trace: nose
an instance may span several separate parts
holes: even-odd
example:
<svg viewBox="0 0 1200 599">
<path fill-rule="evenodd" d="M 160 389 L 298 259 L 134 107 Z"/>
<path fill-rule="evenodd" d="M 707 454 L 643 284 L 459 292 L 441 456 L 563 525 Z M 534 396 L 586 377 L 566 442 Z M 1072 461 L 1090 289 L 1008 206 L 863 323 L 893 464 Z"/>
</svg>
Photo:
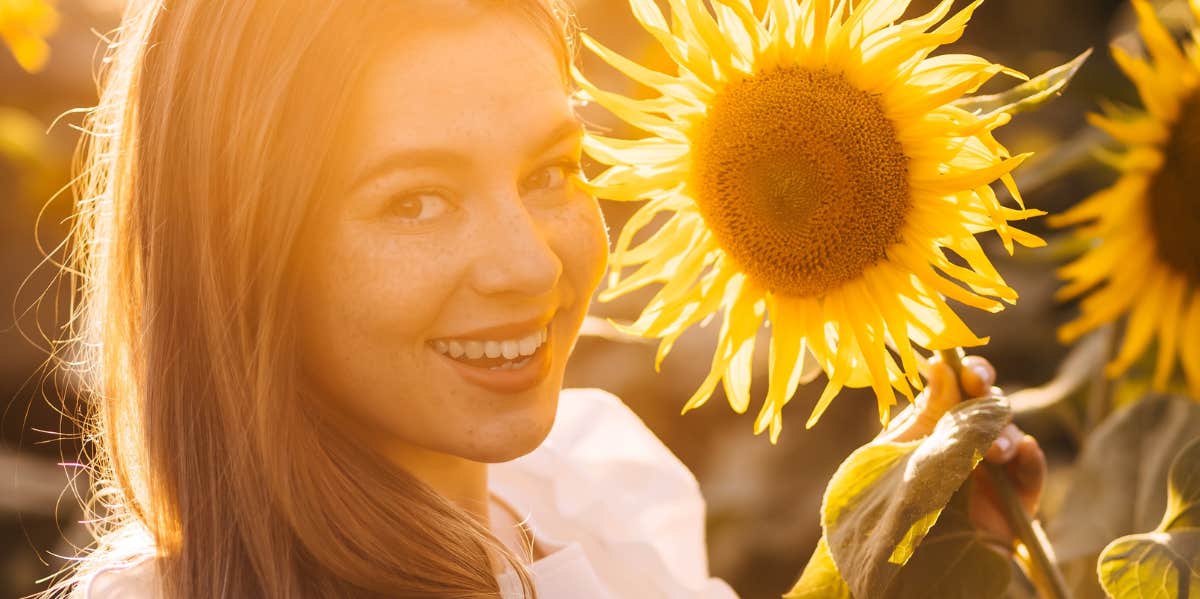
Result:
<svg viewBox="0 0 1200 599">
<path fill-rule="evenodd" d="M 546 296 L 556 288 L 563 271 L 562 261 L 548 242 L 544 227 L 529 212 L 519 197 L 515 193 L 512 201 L 504 200 L 502 209 L 491 215 L 481 225 L 478 240 L 483 242 L 472 270 L 473 288 L 482 295 L 515 294 L 529 296 Z"/>
</svg>

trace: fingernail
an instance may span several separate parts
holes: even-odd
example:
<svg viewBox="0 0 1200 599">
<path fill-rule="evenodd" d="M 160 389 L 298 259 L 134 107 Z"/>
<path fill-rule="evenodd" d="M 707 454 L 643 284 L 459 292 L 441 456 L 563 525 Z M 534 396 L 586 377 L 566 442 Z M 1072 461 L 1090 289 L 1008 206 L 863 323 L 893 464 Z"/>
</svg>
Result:
<svg viewBox="0 0 1200 599">
<path fill-rule="evenodd" d="M 979 364 L 972 364 L 970 367 L 976 378 L 982 382 L 984 388 L 989 389 L 993 382 L 991 379 L 992 375 L 990 369 L 983 365 Z"/>
<path fill-rule="evenodd" d="M 1010 438 L 1004 435 L 1002 435 L 995 440 L 994 445 L 997 446 L 1001 453 L 1007 453 L 1012 446 L 1012 442 Z"/>
</svg>

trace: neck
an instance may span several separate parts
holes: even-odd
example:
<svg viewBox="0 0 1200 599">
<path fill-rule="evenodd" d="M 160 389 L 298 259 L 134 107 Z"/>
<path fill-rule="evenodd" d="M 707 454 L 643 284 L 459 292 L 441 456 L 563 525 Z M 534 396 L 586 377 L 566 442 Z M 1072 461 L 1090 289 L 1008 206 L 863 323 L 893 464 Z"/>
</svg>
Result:
<svg viewBox="0 0 1200 599">
<path fill-rule="evenodd" d="M 529 532 L 514 514 L 494 505 L 490 500 L 487 464 L 407 444 L 392 442 L 382 448 L 385 457 L 473 516 L 483 526 L 491 530 L 498 540 L 516 556 L 528 563 L 534 561 L 536 547 Z M 492 568 L 498 574 L 506 569 L 504 557 L 493 555 Z"/>
<path fill-rule="evenodd" d="M 403 468 L 438 493 L 473 515 L 485 526 L 490 525 L 489 510 L 488 473 L 487 464 L 406 444 L 391 444 L 384 449 L 385 456 L 395 464 Z"/>
</svg>

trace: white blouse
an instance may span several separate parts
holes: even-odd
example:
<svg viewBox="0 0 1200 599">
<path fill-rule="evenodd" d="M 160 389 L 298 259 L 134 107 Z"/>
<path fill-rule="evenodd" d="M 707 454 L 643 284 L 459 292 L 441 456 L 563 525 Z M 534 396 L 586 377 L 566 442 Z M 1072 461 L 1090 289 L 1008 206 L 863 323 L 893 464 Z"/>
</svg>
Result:
<svg viewBox="0 0 1200 599">
<path fill-rule="evenodd" d="M 541 599 L 729 599 L 737 596 L 727 584 L 708 575 L 704 528 L 704 503 L 694 476 L 619 398 L 599 389 L 574 389 L 562 391 L 555 423 L 546 441 L 530 454 L 506 463 L 490 466 L 491 492 L 516 510 L 549 553 L 530 566 L 531 579 Z M 75 597 L 87 599 L 155 599 L 153 560 L 145 560 L 128 567 L 104 570 L 77 590 Z M 517 575 L 507 571 L 498 577 L 504 599 L 522 597 Z"/>
</svg>

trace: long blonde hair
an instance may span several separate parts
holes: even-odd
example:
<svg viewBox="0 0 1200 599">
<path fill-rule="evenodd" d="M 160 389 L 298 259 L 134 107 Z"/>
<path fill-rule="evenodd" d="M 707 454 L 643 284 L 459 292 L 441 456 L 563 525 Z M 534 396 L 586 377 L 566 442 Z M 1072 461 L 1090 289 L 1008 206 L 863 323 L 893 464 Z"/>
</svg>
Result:
<svg viewBox="0 0 1200 599">
<path fill-rule="evenodd" d="M 79 367 L 89 405 L 85 431 L 94 486 L 88 509 L 97 543 L 45 595 L 67 590 L 99 569 L 153 552 L 162 591 L 167 597 L 499 597 L 494 560 L 507 560 L 532 596 L 528 574 L 478 520 L 324 422 L 303 388 L 295 352 L 296 269 L 313 202 L 324 193 L 349 90 L 381 42 L 404 33 L 410 0 L 176 0 L 132 3 L 105 59 L 100 104 L 88 115 L 81 147 L 70 269 L 78 293 L 71 312 L 72 364 Z M 474 0 L 526 12 L 546 30 L 568 67 L 572 53 L 570 18 L 558 0 Z"/>
</svg>

